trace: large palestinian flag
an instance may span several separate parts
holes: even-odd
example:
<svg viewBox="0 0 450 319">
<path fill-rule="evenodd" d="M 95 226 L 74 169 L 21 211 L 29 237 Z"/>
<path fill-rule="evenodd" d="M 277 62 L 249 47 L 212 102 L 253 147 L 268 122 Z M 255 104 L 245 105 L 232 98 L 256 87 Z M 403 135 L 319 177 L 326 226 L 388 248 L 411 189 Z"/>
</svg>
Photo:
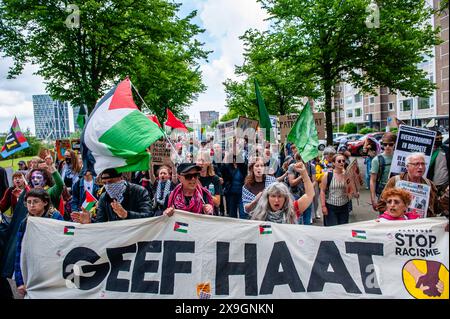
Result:
<svg viewBox="0 0 450 319">
<path fill-rule="evenodd" d="M 89 117 L 82 134 L 82 142 L 89 150 L 95 161 L 94 168 L 97 174 L 108 168 L 115 168 L 120 172 L 127 172 L 145 170 L 149 169 L 150 154 L 145 150 L 152 144 L 161 137 L 163 133 L 158 126 L 140 111 L 133 101 L 130 80 L 127 78 L 113 88 L 99 101 Z M 87 157 L 85 150 L 82 155 Z"/>
</svg>

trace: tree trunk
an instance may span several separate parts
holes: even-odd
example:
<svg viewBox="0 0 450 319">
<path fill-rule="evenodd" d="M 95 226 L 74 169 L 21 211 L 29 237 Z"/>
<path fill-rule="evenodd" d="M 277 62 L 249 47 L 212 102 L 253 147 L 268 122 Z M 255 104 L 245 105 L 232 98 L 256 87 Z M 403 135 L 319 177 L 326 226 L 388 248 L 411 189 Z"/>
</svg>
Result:
<svg viewBox="0 0 450 319">
<path fill-rule="evenodd" d="M 333 145 L 333 139 L 332 112 L 332 84 L 331 86 L 332 81 L 329 79 L 325 79 L 324 81 L 325 99 L 325 117 L 326 133 L 327 145 Z"/>
</svg>

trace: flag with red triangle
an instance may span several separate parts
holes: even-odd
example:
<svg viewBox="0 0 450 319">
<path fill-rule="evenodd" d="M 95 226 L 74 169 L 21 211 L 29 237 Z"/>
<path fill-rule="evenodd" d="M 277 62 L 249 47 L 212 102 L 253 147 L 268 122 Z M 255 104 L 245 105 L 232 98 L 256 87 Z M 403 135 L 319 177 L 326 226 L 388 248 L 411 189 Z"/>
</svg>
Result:
<svg viewBox="0 0 450 319">
<path fill-rule="evenodd" d="M 86 211 L 90 212 L 94 207 L 97 201 L 93 195 L 88 191 L 86 189 L 85 196 L 85 200 L 82 205 L 82 206 Z"/>
<path fill-rule="evenodd" d="M 98 175 L 104 170 L 108 168 L 115 168 L 119 172 L 145 171 L 149 169 L 150 157 L 150 153 L 146 151 L 153 143 L 163 136 L 162 130 L 152 121 L 139 110 L 133 100 L 130 80 L 127 78 L 114 87 L 99 101 L 89 117 L 82 134 L 83 158 L 87 154 L 92 155 L 94 164 L 95 171 Z"/>
<path fill-rule="evenodd" d="M 162 127 L 156 115 L 147 115 L 148 118 L 155 123 L 161 128 L 162 128 Z"/>
<path fill-rule="evenodd" d="M 166 109 L 167 113 L 167 120 L 165 123 L 165 125 L 170 127 L 174 129 L 178 129 L 182 131 L 188 132 L 188 131 L 187 127 L 183 124 L 181 120 L 180 120 L 176 117 L 174 115 L 169 109 Z"/>
</svg>

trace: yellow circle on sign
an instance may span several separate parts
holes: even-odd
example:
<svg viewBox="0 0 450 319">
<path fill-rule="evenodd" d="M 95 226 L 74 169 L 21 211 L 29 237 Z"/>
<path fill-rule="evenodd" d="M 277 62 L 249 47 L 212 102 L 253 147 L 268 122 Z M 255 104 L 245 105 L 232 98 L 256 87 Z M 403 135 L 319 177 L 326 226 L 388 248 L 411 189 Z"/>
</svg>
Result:
<svg viewBox="0 0 450 319">
<path fill-rule="evenodd" d="M 415 259 L 407 262 L 403 268 L 402 272 L 404 285 L 407 290 L 414 298 L 419 299 L 449 299 L 449 271 L 444 265 L 440 263 L 438 274 L 439 282 L 440 289 L 443 291 L 437 296 L 430 296 L 424 292 L 424 289 L 416 288 L 417 280 L 422 276 L 426 276 L 428 271 L 427 266 L 427 261 L 423 260 Z M 437 263 L 439 262 L 433 261 L 428 261 L 433 263 Z"/>
</svg>

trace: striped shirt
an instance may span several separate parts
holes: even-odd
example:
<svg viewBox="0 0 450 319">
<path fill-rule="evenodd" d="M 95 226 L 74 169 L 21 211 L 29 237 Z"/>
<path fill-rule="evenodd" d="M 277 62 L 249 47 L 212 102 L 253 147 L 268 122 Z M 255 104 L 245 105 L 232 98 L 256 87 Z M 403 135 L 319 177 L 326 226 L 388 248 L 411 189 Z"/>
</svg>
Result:
<svg viewBox="0 0 450 319">
<path fill-rule="evenodd" d="M 346 190 L 345 180 L 341 181 L 337 181 L 335 174 L 334 173 L 332 179 L 326 194 L 326 203 L 335 206 L 342 206 L 346 204 L 349 200 L 347 195 Z"/>
<path fill-rule="evenodd" d="M 247 215 L 248 214 L 250 213 L 245 210 L 245 206 L 250 203 L 255 199 L 256 195 L 254 194 L 244 186 L 243 185 L 242 192 L 242 200 L 244 208 L 244 211 Z M 277 181 L 275 177 L 268 175 L 266 175 L 265 178 L 265 188 L 266 188 Z"/>
</svg>

